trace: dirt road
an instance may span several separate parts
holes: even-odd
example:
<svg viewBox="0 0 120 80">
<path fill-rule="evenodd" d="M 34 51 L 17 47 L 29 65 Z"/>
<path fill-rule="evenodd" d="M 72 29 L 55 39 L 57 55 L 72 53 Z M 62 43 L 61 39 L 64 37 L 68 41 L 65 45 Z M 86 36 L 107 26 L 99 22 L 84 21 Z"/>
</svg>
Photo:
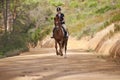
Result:
<svg viewBox="0 0 120 80">
<path fill-rule="evenodd" d="M 23 54 L 19 56 L 12 57 L 1 59 L 0 60 L 0 80 L 120 80 L 120 65 L 114 62 L 99 58 L 92 53 L 88 52 L 85 52 L 84 50 L 68 48 L 67 56 L 66 60 L 64 57 L 56 56 L 55 54 L 55 50 L 52 48 L 48 49 L 44 49 L 36 48 L 28 52 Z"/>
</svg>

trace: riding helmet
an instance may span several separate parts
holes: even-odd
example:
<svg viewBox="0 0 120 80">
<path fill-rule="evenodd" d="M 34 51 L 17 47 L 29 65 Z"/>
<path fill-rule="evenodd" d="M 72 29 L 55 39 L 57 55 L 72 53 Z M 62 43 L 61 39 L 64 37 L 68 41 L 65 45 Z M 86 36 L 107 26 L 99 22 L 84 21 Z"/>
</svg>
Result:
<svg viewBox="0 0 120 80">
<path fill-rule="evenodd" d="M 61 9 L 60 7 L 57 7 L 56 11 L 57 9 L 57 12 L 62 10 Z"/>
</svg>

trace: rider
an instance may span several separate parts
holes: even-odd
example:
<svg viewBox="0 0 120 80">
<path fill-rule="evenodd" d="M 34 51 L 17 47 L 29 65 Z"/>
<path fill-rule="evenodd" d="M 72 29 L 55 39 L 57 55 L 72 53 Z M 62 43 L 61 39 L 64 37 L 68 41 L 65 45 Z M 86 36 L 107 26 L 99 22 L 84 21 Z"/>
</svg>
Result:
<svg viewBox="0 0 120 80">
<path fill-rule="evenodd" d="M 61 13 L 61 8 L 59 7 L 58 6 L 56 10 L 57 12 L 56 17 L 57 15 L 60 19 L 60 21 L 62 25 L 63 31 L 64 29 L 65 37 L 69 37 L 67 35 L 66 25 L 65 24 L 64 15 L 65 14 Z M 53 28 L 53 32 L 54 34 L 55 27 Z M 50 37 L 53 38 L 53 37 L 54 36 Z"/>
</svg>

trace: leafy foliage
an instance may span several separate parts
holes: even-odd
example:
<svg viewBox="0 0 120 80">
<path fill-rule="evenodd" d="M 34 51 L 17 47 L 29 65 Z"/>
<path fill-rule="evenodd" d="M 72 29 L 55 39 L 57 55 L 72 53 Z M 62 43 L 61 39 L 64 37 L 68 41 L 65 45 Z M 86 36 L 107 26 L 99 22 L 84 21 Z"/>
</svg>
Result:
<svg viewBox="0 0 120 80">
<path fill-rule="evenodd" d="M 120 24 L 115 24 L 115 32 L 119 32 L 120 30 Z"/>
<path fill-rule="evenodd" d="M 55 7 L 64 5 L 64 3 L 60 0 L 49 0 L 49 3 L 54 6 L 55 6 Z"/>
<path fill-rule="evenodd" d="M 77 1 L 71 1 L 70 3 L 70 7 L 74 8 L 78 8 L 79 6 L 79 2 Z"/>
<path fill-rule="evenodd" d="M 10 11 L 13 12 L 14 12 L 14 8 L 15 8 L 17 13 L 16 12 L 16 17 L 13 22 L 12 31 L 4 34 L 4 32 L 3 34 L 1 29 L 0 40 L 0 55 L 9 55 L 8 52 L 10 52 L 10 54 L 14 54 L 12 52 L 28 50 L 28 45 L 29 43 L 33 45 L 34 45 L 34 47 L 37 45 L 38 41 L 43 39 L 48 33 L 49 35 L 50 29 L 51 31 L 50 27 L 46 27 L 49 25 L 51 25 L 51 17 L 53 13 L 50 8 L 47 8 L 45 10 L 45 6 L 47 7 L 47 5 L 41 6 L 38 4 L 41 4 L 43 2 L 46 4 L 47 2 L 37 0 L 27 0 L 23 1 L 21 0 L 16 4 L 12 3 L 13 1 L 11 2 L 10 6 L 11 4 Z M 15 5 L 17 5 L 16 9 L 15 6 Z M 0 20 L 4 20 L 2 19 L 0 19 Z M 2 17 L 1 15 L 0 17 Z"/>
<path fill-rule="evenodd" d="M 110 22 L 120 21 L 120 13 L 119 13 L 115 15 L 111 18 Z"/>
<path fill-rule="evenodd" d="M 12 51 L 16 49 L 23 49 L 23 50 L 27 49 L 26 41 L 27 39 L 26 40 L 26 35 L 24 34 L 16 34 L 10 33 L 12 34 L 7 33 L 9 34 L 5 34 L 1 36 L 0 40 L 0 44 L 3 44 L 1 45 L 0 46 L 0 52 L 5 54 L 7 52 Z"/>
<path fill-rule="evenodd" d="M 110 10 L 112 10 L 116 8 L 111 6 L 110 6 L 107 6 L 103 7 L 97 10 L 96 13 L 104 13 Z"/>
</svg>

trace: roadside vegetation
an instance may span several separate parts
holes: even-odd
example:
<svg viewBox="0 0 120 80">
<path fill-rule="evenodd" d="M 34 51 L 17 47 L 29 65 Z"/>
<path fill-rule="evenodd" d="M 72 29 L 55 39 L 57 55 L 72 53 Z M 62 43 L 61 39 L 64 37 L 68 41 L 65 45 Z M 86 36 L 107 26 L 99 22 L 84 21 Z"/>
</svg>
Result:
<svg viewBox="0 0 120 80">
<path fill-rule="evenodd" d="M 6 56 L 10 56 L 15 55 L 21 53 L 19 52 L 27 51 L 29 50 L 29 46 L 35 47 L 37 44 L 39 40 L 41 40 L 52 31 L 50 30 L 51 22 L 51 18 L 52 12 L 50 8 L 46 5 L 43 6 L 43 2 L 45 5 L 46 3 L 45 1 L 33 0 L 13 0 L 1 0 L 0 5 L 0 38 L 0 55 Z M 46 7 L 48 8 L 43 8 Z"/>
</svg>

